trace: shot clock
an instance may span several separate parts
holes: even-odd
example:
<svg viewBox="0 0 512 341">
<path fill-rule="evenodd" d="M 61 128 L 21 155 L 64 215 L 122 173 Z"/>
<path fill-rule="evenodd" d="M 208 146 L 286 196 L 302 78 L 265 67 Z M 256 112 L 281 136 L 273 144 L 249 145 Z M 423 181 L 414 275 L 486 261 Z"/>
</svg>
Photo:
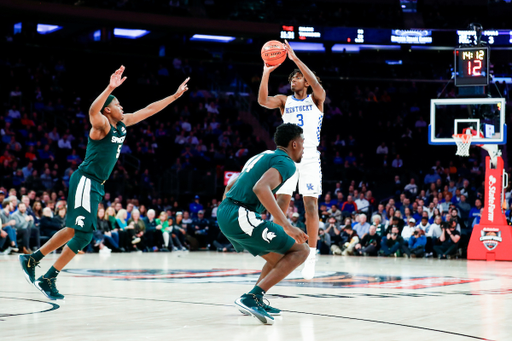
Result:
<svg viewBox="0 0 512 341">
<path fill-rule="evenodd" d="M 489 47 L 469 47 L 467 48 L 457 48 L 454 53 L 455 57 L 455 86 L 487 86 L 489 83 Z"/>
</svg>

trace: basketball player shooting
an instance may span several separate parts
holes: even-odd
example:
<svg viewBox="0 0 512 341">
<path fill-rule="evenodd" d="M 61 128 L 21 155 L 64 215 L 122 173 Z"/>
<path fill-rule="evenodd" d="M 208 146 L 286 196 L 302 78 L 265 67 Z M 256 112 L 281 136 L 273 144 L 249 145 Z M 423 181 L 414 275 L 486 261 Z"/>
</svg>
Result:
<svg viewBox="0 0 512 341">
<path fill-rule="evenodd" d="M 287 41 L 285 41 L 285 46 L 289 59 L 298 66 L 288 77 L 293 95 L 289 96 L 284 95 L 268 96 L 268 84 L 270 73 L 278 67 L 265 65 L 259 90 L 258 103 L 262 106 L 269 109 L 280 109 L 282 117 L 284 123 L 293 123 L 303 128 L 305 140 L 304 145 L 304 155 L 301 163 L 296 165 L 296 174 L 286 182 L 277 193 L 277 201 L 281 209 L 286 212 L 293 193 L 296 189 L 298 184 L 299 192 L 303 197 L 305 209 L 306 227 L 309 238 L 310 254 L 302 271 L 302 275 L 306 280 L 314 278 L 315 272 L 315 260 L 319 226 L 318 199 L 322 192 L 322 176 L 320 160 L 320 154 L 317 150 L 320 140 L 320 134 L 323 117 L 323 107 L 326 95 L 318 77 L 299 59 Z M 307 93 L 311 88 L 312 94 Z"/>
<path fill-rule="evenodd" d="M 178 99 L 188 88 L 187 84 L 189 77 L 181 84 L 175 94 L 153 103 L 131 114 L 124 114 L 123 108 L 117 98 L 111 94 L 116 88 L 123 84 L 127 77 L 122 77 L 125 67 L 121 67 L 111 75 L 109 85 L 94 101 L 89 110 L 89 117 L 91 125 L 85 159 L 71 176 L 70 181 L 67 205 L 68 209 L 65 227 L 59 231 L 46 243 L 32 255 L 20 255 L 19 260 L 27 281 L 43 293 L 50 300 L 63 300 L 65 296 L 58 292 L 56 285 L 56 279 L 61 270 L 82 250 L 90 243 L 93 237 L 93 231 L 96 230 L 98 206 L 105 194 L 103 185 L 109 177 L 120 155 L 122 146 L 126 138 L 127 128 L 156 114 Z M 48 272 L 35 280 L 35 270 L 39 263 L 44 257 L 65 244 L 63 251 Z"/>
</svg>

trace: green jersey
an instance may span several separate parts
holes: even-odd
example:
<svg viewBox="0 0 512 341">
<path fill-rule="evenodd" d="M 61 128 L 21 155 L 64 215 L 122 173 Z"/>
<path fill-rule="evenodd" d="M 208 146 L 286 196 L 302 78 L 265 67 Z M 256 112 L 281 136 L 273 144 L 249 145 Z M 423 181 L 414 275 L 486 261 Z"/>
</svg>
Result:
<svg viewBox="0 0 512 341">
<path fill-rule="evenodd" d="M 111 126 L 109 133 L 102 140 L 93 140 L 89 137 L 87 146 L 85 159 L 78 168 L 81 171 L 87 176 L 101 183 L 102 183 L 108 179 L 119 157 L 123 143 L 126 137 L 126 125 L 122 122 L 118 122 L 116 127 Z"/>
<path fill-rule="evenodd" d="M 271 191 L 275 194 L 283 184 L 287 180 L 294 175 L 296 168 L 295 164 L 286 152 L 278 149 L 273 151 L 266 151 L 255 156 L 247 161 L 235 183 L 226 195 L 226 197 L 238 202 L 245 207 L 257 213 L 262 213 L 266 210 L 257 197 L 253 190 L 254 185 L 258 182 L 265 172 L 272 168 L 278 170 L 282 177 L 282 183 Z"/>
</svg>

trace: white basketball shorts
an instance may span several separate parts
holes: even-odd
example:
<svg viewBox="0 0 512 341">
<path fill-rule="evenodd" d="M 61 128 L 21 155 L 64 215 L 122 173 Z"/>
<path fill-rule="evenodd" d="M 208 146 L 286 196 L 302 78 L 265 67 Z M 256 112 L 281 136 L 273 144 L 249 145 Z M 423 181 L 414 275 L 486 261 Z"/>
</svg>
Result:
<svg viewBox="0 0 512 341">
<path fill-rule="evenodd" d="M 297 188 L 297 183 L 298 185 L 299 192 L 302 196 L 319 197 L 322 193 L 322 175 L 320 157 L 320 153 L 316 150 L 314 154 L 305 153 L 300 163 L 296 164 L 296 171 L 294 175 L 284 183 L 282 187 L 278 190 L 276 194 L 283 194 L 292 195 Z"/>
</svg>

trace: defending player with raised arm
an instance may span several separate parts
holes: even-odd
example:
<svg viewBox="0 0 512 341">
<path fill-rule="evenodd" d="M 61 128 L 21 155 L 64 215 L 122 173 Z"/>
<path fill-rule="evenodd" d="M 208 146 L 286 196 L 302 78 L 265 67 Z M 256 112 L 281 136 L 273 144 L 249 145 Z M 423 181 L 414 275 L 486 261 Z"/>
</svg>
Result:
<svg viewBox="0 0 512 341">
<path fill-rule="evenodd" d="M 242 313 L 256 317 L 263 323 L 272 325 L 274 320 L 272 316 L 280 315 L 280 310 L 269 306 L 263 302 L 263 296 L 269 289 L 282 280 L 302 263 L 309 256 L 309 247 L 303 244 L 308 237 L 302 230 L 292 226 L 278 205 L 273 195 L 295 172 L 295 163 L 300 163 L 303 152 L 303 141 L 302 128 L 292 124 L 282 124 L 277 128 L 274 139 L 277 146 L 277 150 L 267 151 L 259 154 L 248 160 L 237 179 L 229 182 L 224 194 L 224 199 L 217 210 L 217 217 L 220 229 L 238 252 L 246 250 L 255 256 L 260 256 L 266 260 L 260 276 L 254 288 L 248 293 L 242 296 L 234 302 Z M 266 209 L 274 218 L 274 222 L 261 220 L 261 215 Z"/>
<path fill-rule="evenodd" d="M 159 112 L 178 98 L 188 89 L 187 84 L 189 77 L 181 84 L 175 94 L 154 103 L 132 114 L 124 114 L 123 109 L 118 99 L 111 94 L 117 87 L 123 84 L 127 77 L 121 77 L 125 69 L 123 65 L 111 75 L 109 85 L 92 104 L 89 111 L 89 118 L 92 126 L 89 135 L 85 159 L 71 176 L 70 181 L 67 204 L 68 209 L 65 226 L 37 251 L 31 255 L 21 255 L 19 259 L 27 281 L 32 284 L 48 298 L 54 300 L 61 300 L 65 297 L 56 289 L 56 278 L 59 273 L 73 258 L 80 251 L 89 244 L 96 228 L 98 206 L 105 194 L 103 185 L 110 176 L 120 154 L 121 148 L 126 138 L 126 127 L 137 123 Z M 45 275 L 35 279 L 35 268 L 43 257 L 65 244 L 66 245 L 58 259 Z"/>
<path fill-rule="evenodd" d="M 269 96 L 268 91 L 269 74 L 279 66 L 265 66 L 259 90 L 258 103 L 269 109 L 280 109 L 283 122 L 296 124 L 304 129 L 305 140 L 304 145 L 304 156 L 302 162 L 297 165 L 297 173 L 287 181 L 277 193 L 277 201 L 281 209 L 285 212 L 288 207 L 293 193 L 297 188 L 298 183 L 299 192 L 303 197 L 305 209 L 306 226 L 309 237 L 308 243 L 311 249 L 310 255 L 305 263 L 302 273 L 304 279 L 313 279 L 315 272 L 315 262 L 319 223 L 318 208 L 318 198 L 322 192 L 322 176 L 319 152 L 317 150 L 320 140 L 320 134 L 323 117 L 324 103 L 326 95 L 318 77 L 299 59 L 289 44 L 285 41 L 288 56 L 298 67 L 288 77 L 293 95 L 289 96 L 281 95 Z M 312 94 L 307 93 L 311 88 Z"/>
</svg>

